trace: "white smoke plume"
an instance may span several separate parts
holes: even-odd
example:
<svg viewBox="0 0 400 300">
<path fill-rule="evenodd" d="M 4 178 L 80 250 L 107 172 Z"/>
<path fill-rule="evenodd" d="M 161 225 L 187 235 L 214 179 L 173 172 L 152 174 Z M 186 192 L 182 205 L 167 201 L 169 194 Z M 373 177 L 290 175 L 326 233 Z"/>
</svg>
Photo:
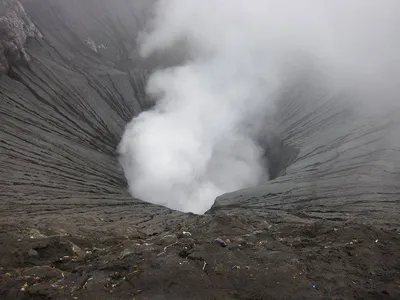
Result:
<svg viewBox="0 0 400 300">
<path fill-rule="evenodd" d="M 364 0 L 338 0 L 332 1 L 304 0 L 159 0 L 154 7 L 154 18 L 140 40 L 143 56 L 184 47 L 187 54 L 181 65 L 160 69 L 152 75 L 148 84 L 148 93 L 158 100 L 154 109 L 142 113 L 129 124 L 119 147 L 121 159 L 131 192 L 137 198 L 185 212 L 203 213 L 210 208 L 217 195 L 258 184 L 268 180 L 266 164 L 263 160 L 263 151 L 256 141 L 266 121 L 273 113 L 275 97 L 286 78 L 303 61 L 308 61 L 345 82 L 353 78 L 375 75 L 381 69 L 389 70 L 399 50 L 398 29 L 399 2 L 395 0 L 374 1 Z"/>
</svg>

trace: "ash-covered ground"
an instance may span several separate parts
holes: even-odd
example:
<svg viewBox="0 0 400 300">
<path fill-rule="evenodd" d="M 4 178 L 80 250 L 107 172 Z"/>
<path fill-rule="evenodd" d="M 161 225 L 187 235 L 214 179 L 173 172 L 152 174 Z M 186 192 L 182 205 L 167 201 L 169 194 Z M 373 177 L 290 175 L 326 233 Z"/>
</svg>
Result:
<svg viewBox="0 0 400 300">
<path fill-rule="evenodd" d="M 204 215 L 186 214 L 142 201 L 131 195 L 116 151 L 126 126 L 134 118 L 154 104 L 144 90 L 153 69 L 179 63 L 186 53 L 156 54 L 142 60 L 136 40 L 151 12 L 148 1 L 64 0 L 0 0 L 0 299 L 318 299 L 400 299 L 400 204 L 400 146 L 396 83 L 396 61 L 389 63 L 393 71 L 387 79 L 388 85 L 360 84 L 356 90 L 336 89 L 312 65 L 300 65 L 275 95 L 276 105 L 265 136 L 261 136 L 270 179 L 260 185 L 221 195 Z"/>
</svg>

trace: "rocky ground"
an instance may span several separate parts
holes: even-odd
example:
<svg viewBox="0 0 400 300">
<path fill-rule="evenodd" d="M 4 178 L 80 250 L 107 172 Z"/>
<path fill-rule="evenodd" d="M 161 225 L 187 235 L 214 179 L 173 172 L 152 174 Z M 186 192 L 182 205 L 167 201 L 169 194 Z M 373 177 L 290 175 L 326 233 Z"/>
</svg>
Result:
<svg viewBox="0 0 400 300">
<path fill-rule="evenodd" d="M 52 210 L 24 221 L 2 217 L 0 228 L 0 299 L 196 299 L 387 299 L 400 299 L 400 236 L 398 231 L 352 222 L 321 221 L 301 223 L 288 222 L 279 218 L 250 218 L 230 216 L 199 216 L 189 215 L 182 218 L 180 223 L 165 224 L 162 216 L 144 219 L 135 224 L 129 215 L 134 208 L 128 206 L 123 208 L 76 212 L 61 218 L 62 211 Z"/>
</svg>

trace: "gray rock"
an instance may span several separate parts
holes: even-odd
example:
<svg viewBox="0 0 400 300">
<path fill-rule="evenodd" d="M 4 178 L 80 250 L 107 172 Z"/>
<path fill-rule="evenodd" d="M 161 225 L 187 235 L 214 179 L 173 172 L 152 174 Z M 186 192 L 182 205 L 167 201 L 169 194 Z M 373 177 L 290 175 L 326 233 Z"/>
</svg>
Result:
<svg viewBox="0 0 400 300">
<path fill-rule="evenodd" d="M 226 247 L 227 245 L 225 241 L 220 238 L 218 238 L 214 240 L 214 243 L 216 243 L 223 247 Z"/>
<path fill-rule="evenodd" d="M 42 38 L 42 35 L 27 15 L 24 8 L 18 0 L 0 0 L 0 73 L 8 72 L 10 66 L 20 61 L 25 62 L 29 62 L 29 56 L 25 49 L 25 44 L 27 39 Z"/>
<path fill-rule="evenodd" d="M 33 249 L 30 249 L 28 252 L 28 256 L 33 257 L 38 256 L 39 255 L 37 251 Z"/>
</svg>

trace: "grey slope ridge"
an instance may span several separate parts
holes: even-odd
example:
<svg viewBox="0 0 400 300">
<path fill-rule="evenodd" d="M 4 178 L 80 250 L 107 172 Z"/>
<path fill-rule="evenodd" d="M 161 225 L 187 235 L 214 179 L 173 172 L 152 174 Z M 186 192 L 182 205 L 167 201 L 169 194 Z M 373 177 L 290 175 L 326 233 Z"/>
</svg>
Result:
<svg viewBox="0 0 400 300">
<path fill-rule="evenodd" d="M 277 126 L 283 140 L 292 145 L 296 145 L 300 151 L 297 156 L 285 170 L 285 174 L 263 185 L 226 194 L 218 197 L 211 211 L 230 211 L 236 209 L 253 213 L 264 211 L 283 211 L 290 214 L 313 219 L 327 218 L 333 220 L 357 217 L 398 222 L 400 184 L 399 146 L 397 113 L 389 114 L 372 113 L 368 115 L 350 99 L 337 97 L 333 91 L 321 89 L 317 79 L 304 90 L 304 84 L 296 85 L 295 89 L 286 91 L 276 116 L 280 121 Z M 302 96 L 297 97 L 300 88 Z"/>
<path fill-rule="evenodd" d="M 128 121 L 150 105 L 144 91 L 150 69 L 164 61 L 165 57 L 153 57 L 147 61 L 138 60 L 134 34 L 143 24 L 142 16 L 148 13 L 145 1 L 122 1 L 90 0 L 72 1 L 50 0 L 30 1 L 0 0 L 0 62 L 4 75 L 0 77 L 0 206 L 9 211 L 18 211 L 22 205 L 30 206 L 33 212 L 57 206 L 68 208 L 134 207 L 132 212 L 138 219 L 165 214 L 179 220 L 183 214 L 143 202 L 130 196 L 115 150 Z M 295 82 L 284 90 L 277 104 L 274 131 L 284 145 L 297 150 L 295 155 L 285 158 L 277 177 L 263 185 L 219 196 L 208 214 L 224 213 L 242 215 L 261 214 L 289 215 L 294 219 L 336 219 L 363 218 L 380 222 L 399 223 L 400 161 L 400 146 L 398 140 L 398 113 L 363 115 L 355 104 L 335 90 L 324 88 L 324 83 L 317 80 L 318 76 L 311 76 Z"/>
</svg>

